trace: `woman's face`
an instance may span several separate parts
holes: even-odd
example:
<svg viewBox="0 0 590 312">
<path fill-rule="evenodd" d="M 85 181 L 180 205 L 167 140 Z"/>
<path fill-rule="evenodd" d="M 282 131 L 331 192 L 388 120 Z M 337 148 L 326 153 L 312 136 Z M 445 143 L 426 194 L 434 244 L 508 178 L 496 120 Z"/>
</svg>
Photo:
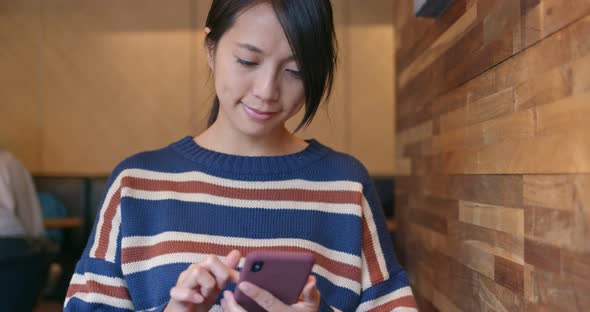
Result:
<svg viewBox="0 0 590 312">
<path fill-rule="evenodd" d="M 223 35 L 213 51 L 209 51 L 209 64 L 213 72 L 216 93 L 220 101 L 219 115 L 216 123 L 253 137 L 261 137 L 284 130 L 284 123 L 299 111 L 303 105 L 304 95 L 303 81 L 288 41 L 271 5 L 263 2 L 243 12 L 236 20 L 233 26 Z"/>
</svg>

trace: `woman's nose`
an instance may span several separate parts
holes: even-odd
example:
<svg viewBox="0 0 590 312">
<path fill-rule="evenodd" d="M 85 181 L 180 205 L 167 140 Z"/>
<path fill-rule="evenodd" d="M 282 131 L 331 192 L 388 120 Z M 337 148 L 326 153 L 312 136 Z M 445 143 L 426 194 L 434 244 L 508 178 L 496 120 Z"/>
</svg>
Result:
<svg viewBox="0 0 590 312">
<path fill-rule="evenodd" d="M 272 69 L 266 69 L 260 71 L 256 78 L 254 89 L 254 95 L 258 97 L 261 101 L 270 102 L 277 101 L 280 94 L 280 90 L 278 78 L 277 71 Z"/>
</svg>

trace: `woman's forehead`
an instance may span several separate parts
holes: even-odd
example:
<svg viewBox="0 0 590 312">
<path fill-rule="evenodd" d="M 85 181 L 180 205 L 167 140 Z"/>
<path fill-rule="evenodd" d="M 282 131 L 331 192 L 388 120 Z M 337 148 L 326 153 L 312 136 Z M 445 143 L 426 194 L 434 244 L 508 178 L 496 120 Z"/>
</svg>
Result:
<svg viewBox="0 0 590 312">
<path fill-rule="evenodd" d="M 235 47 L 249 50 L 263 54 L 269 55 L 274 54 L 280 54 L 287 58 L 292 57 L 292 52 L 288 40 L 272 6 L 268 3 L 264 2 L 246 10 L 238 16 L 234 24 L 227 34 L 228 39 Z"/>
</svg>

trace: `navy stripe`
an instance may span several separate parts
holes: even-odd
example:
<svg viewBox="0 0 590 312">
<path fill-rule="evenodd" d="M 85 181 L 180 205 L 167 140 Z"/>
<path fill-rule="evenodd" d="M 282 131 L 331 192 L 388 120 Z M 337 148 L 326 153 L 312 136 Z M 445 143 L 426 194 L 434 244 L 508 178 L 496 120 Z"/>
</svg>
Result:
<svg viewBox="0 0 590 312">
<path fill-rule="evenodd" d="M 318 289 L 325 304 L 336 308 L 343 311 L 354 311 L 359 303 L 359 296 L 354 292 L 346 288 L 341 287 L 333 284 L 327 279 L 320 275 L 315 273 L 313 274 L 316 278 L 316 284 Z M 321 309 L 320 311 L 325 311 Z"/>
<path fill-rule="evenodd" d="M 174 231 L 214 235 L 260 239 L 279 238 L 293 238 L 311 240 L 328 248 L 353 254 L 357 253 L 361 244 L 361 218 L 351 215 L 335 214 L 315 211 L 291 210 L 244 209 L 202 203 L 185 202 L 174 200 L 166 200 L 154 201 L 130 198 L 124 198 L 122 208 L 123 221 L 122 228 L 124 237 L 135 236 L 152 236 L 167 231 Z"/>
<path fill-rule="evenodd" d="M 90 303 L 82 300 L 76 297 L 72 297 L 68 302 L 67 306 L 65 311 L 87 312 L 100 311 L 109 311 L 116 312 L 132 311 L 134 310 L 125 309 L 112 306 L 104 304 L 94 303 Z"/>
</svg>

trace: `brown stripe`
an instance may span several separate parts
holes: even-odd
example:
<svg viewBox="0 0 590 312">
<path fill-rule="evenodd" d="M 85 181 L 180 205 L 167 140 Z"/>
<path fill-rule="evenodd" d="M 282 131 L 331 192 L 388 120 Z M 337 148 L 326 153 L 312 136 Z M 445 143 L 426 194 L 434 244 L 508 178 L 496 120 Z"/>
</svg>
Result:
<svg viewBox="0 0 590 312">
<path fill-rule="evenodd" d="M 417 309 L 417 305 L 415 300 L 413 296 L 406 296 L 399 298 L 369 310 L 371 312 L 389 312 L 396 308 L 402 307 L 415 308 Z"/>
<path fill-rule="evenodd" d="M 71 297 L 77 293 L 96 293 L 106 295 L 112 297 L 129 300 L 130 298 L 127 288 L 122 286 L 113 286 L 102 284 L 92 280 L 88 280 L 85 284 L 71 284 L 68 289 L 67 297 Z"/>
<path fill-rule="evenodd" d="M 381 272 L 380 265 L 377 258 L 376 252 L 366 218 L 363 215 L 362 222 L 362 232 L 363 250 L 365 254 L 365 258 L 367 263 L 368 271 L 370 277 L 371 285 L 375 285 L 385 279 Z"/>
<path fill-rule="evenodd" d="M 208 243 L 196 242 L 166 241 L 150 246 L 135 247 L 123 248 L 121 253 L 123 264 L 147 260 L 159 256 L 167 254 L 187 252 L 205 254 L 227 255 L 231 250 L 238 249 L 244 255 L 254 251 L 281 251 L 304 252 L 313 253 L 317 263 L 329 271 L 337 275 L 345 277 L 352 280 L 359 281 L 361 277 L 361 273 L 360 268 L 341 262 L 335 261 L 312 250 L 300 247 L 288 246 L 266 247 L 248 247 L 232 245 L 224 245 Z"/>
<path fill-rule="evenodd" d="M 199 181 L 164 181 L 144 179 L 135 177 L 124 177 L 122 183 L 124 186 L 147 191 L 173 191 L 183 193 L 203 193 L 221 197 L 245 200 L 297 201 L 302 202 L 317 202 L 347 204 L 360 204 L 361 200 L 361 192 L 357 191 L 326 191 L 314 190 L 292 189 L 251 189 L 227 187 Z"/>
<path fill-rule="evenodd" d="M 98 246 L 96 250 L 96 257 L 100 259 L 105 259 L 109 243 L 117 243 L 115 242 L 110 242 L 110 233 L 112 229 L 112 222 L 116 213 L 117 207 L 119 205 L 120 201 L 121 188 L 119 188 L 112 197 L 104 214 L 104 219 L 102 227 L 96 230 L 100 231 L 98 240 Z"/>
</svg>

